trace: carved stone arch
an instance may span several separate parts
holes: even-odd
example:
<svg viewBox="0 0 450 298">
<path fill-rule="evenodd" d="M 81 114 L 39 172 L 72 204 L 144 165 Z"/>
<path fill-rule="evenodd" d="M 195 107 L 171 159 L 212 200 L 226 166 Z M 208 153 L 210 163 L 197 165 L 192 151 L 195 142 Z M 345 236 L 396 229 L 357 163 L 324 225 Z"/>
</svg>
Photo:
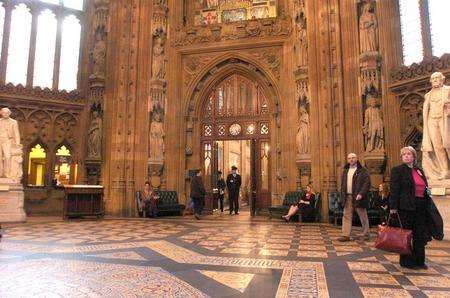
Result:
<svg viewBox="0 0 450 298">
<path fill-rule="evenodd" d="M 52 116 L 48 112 L 41 110 L 36 110 L 29 115 L 28 120 L 26 125 L 27 127 L 26 131 L 28 132 L 27 139 L 27 143 L 32 144 L 33 140 L 40 139 L 46 144 L 49 145 L 51 138 L 52 122 L 53 124 Z"/>
<path fill-rule="evenodd" d="M 204 67 L 202 71 L 197 74 L 188 88 L 186 104 L 184 108 L 186 117 L 195 117 L 198 113 L 199 109 L 202 105 L 201 101 L 207 92 L 216 84 L 225 78 L 228 74 L 239 72 L 245 76 L 258 81 L 264 89 L 267 95 L 272 112 L 280 112 L 281 108 L 279 98 L 280 91 L 279 90 L 276 76 L 258 59 L 249 55 L 243 54 L 228 53 L 214 59 Z"/>
<path fill-rule="evenodd" d="M 70 145 L 70 147 L 74 148 L 76 143 L 75 129 L 78 123 L 77 119 L 74 115 L 70 113 L 65 112 L 60 114 L 55 118 L 54 125 L 54 140 L 57 144 L 61 143 L 65 141 Z"/>
</svg>

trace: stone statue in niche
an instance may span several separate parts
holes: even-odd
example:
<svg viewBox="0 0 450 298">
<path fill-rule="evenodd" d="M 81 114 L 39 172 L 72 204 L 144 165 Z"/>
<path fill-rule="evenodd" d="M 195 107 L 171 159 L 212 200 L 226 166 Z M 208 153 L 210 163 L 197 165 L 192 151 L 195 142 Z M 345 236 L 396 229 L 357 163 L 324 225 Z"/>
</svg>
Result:
<svg viewBox="0 0 450 298">
<path fill-rule="evenodd" d="M 299 16 L 297 16 L 296 24 L 297 36 L 294 47 L 295 54 L 297 67 L 302 67 L 307 65 L 308 59 L 308 47 L 307 38 L 306 19 L 302 18 Z"/>
<path fill-rule="evenodd" d="M 442 73 L 436 72 L 431 75 L 430 81 L 432 85 L 432 89 L 425 96 L 425 100 L 423 106 L 423 137 L 422 141 L 423 165 L 425 172 L 430 178 L 440 180 L 449 178 L 450 138 L 450 86 L 444 85 L 445 77 Z"/>
<path fill-rule="evenodd" d="M 298 156 L 309 154 L 310 138 L 310 122 L 309 115 L 305 107 L 306 106 L 301 105 L 299 108 L 299 122 L 296 140 L 297 142 L 297 150 Z"/>
<path fill-rule="evenodd" d="M 92 53 L 93 61 L 93 74 L 97 76 L 104 76 L 105 72 L 106 60 L 106 42 L 102 39 L 101 39 L 96 42 Z"/>
<path fill-rule="evenodd" d="M 375 13 L 372 8 L 372 3 L 370 2 L 363 3 L 362 11 L 359 22 L 360 34 L 360 49 L 361 53 L 372 52 L 378 52 L 378 26 L 376 17 Z"/>
<path fill-rule="evenodd" d="M 88 153 L 87 155 L 88 159 L 101 159 L 102 134 L 102 125 L 101 108 L 100 104 L 96 105 L 94 104 L 91 110 L 91 122 L 89 127 L 88 136 Z"/>
<path fill-rule="evenodd" d="M 20 134 L 18 124 L 18 122 L 10 117 L 11 112 L 7 107 L 0 109 L 0 177 L 12 179 L 14 183 L 19 183 L 22 177 L 22 145 L 20 142 Z"/>
<path fill-rule="evenodd" d="M 165 77 L 165 53 L 163 35 L 162 37 L 159 33 L 158 35 L 156 35 L 154 39 L 153 50 L 153 55 L 152 60 L 153 58 L 152 67 L 152 78 L 155 79 L 164 79 Z"/>
<path fill-rule="evenodd" d="M 162 118 L 162 111 L 158 110 L 159 109 L 154 109 L 151 116 L 150 133 L 150 144 L 149 157 L 150 161 L 155 162 L 163 162 L 164 156 L 164 139 L 165 135 L 163 123 Z"/>
<path fill-rule="evenodd" d="M 364 117 L 364 121 L 363 132 L 365 136 L 365 140 L 366 152 L 379 151 L 384 150 L 384 136 L 383 121 L 381 115 L 380 109 L 377 102 L 377 98 L 370 94 L 369 93 L 367 100 L 368 107 L 365 111 Z"/>
</svg>

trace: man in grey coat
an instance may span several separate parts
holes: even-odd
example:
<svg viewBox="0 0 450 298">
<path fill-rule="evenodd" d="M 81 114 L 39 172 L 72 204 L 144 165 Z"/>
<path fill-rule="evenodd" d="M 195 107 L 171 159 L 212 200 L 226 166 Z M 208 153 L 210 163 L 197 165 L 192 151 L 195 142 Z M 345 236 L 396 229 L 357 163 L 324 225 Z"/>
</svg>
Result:
<svg viewBox="0 0 450 298">
<path fill-rule="evenodd" d="M 350 153 L 347 157 L 348 162 L 344 169 L 341 180 L 341 189 L 340 202 L 344 209 L 342 223 L 342 236 L 338 240 L 342 242 L 349 241 L 351 240 L 350 236 L 351 234 L 353 213 L 355 209 L 360 219 L 362 226 L 362 233 L 361 238 L 365 240 L 369 240 L 370 236 L 368 215 L 366 210 L 369 206 L 369 199 L 368 195 L 371 185 L 370 176 L 368 170 L 359 163 L 356 153 Z"/>
</svg>

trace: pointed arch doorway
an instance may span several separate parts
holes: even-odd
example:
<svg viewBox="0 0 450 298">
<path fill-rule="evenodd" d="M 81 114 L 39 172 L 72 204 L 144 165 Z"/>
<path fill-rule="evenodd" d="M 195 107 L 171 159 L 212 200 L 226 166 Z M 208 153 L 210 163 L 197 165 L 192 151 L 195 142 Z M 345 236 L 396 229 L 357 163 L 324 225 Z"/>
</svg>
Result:
<svg viewBox="0 0 450 298">
<path fill-rule="evenodd" d="M 228 76 L 213 87 L 207 94 L 200 114 L 201 132 L 201 157 L 206 189 L 210 202 L 217 194 L 218 171 L 222 171 L 225 179 L 233 165 L 238 167 L 238 172 L 242 177 L 240 203 L 249 206 L 250 212 L 254 216 L 259 210 L 266 209 L 271 205 L 271 195 L 270 126 L 270 116 L 267 97 L 262 86 L 243 75 L 235 73 Z"/>
</svg>

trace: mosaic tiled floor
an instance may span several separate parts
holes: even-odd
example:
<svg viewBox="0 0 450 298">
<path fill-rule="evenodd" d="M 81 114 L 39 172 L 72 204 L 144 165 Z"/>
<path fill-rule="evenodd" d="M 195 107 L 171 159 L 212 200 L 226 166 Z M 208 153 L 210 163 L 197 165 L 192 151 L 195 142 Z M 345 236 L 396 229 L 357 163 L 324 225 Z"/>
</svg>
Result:
<svg viewBox="0 0 450 298">
<path fill-rule="evenodd" d="M 28 223 L 3 225 L 4 234 L 0 244 L 0 297 L 232 297 L 450 297 L 450 242 L 432 242 L 427 249 L 429 271 L 406 270 L 397 266 L 398 256 L 377 251 L 373 247 L 373 242 L 356 241 L 347 243 L 338 243 L 340 230 L 332 225 L 287 223 L 276 220 L 269 221 L 264 219 L 251 220 L 244 217 L 212 217 L 197 222 L 190 218 L 132 219 L 107 219 L 99 221 L 75 221 L 65 222 L 54 219 L 31 219 Z"/>
</svg>

